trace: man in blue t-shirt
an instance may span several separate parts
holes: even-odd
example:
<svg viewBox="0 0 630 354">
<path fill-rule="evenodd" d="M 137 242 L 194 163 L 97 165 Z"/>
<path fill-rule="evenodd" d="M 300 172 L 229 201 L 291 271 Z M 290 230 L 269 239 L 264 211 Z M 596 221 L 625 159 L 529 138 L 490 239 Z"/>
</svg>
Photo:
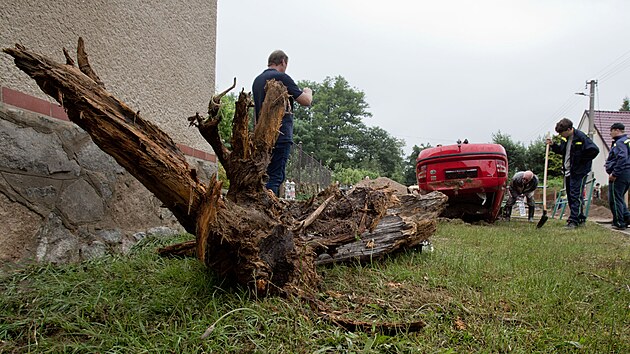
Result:
<svg viewBox="0 0 630 354">
<path fill-rule="evenodd" d="M 310 106 L 312 102 L 312 90 L 309 88 L 300 89 L 289 75 L 285 73 L 288 63 L 288 57 L 282 50 L 276 50 L 269 55 L 268 62 L 268 69 L 265 70 L 254 80 L 252 89 L 255 107 L 256 121 L 258 121 L 260 112 L 265 98 L 265 87 L 268 80 L 276 80 L 282 82 L 287 89 L 289 95 L 290 107 L 283 117 L 278 138 L 272 152 L 271 160 L 267 170 L 268 179 L 266 187 L 274 192 L 278 197 L 279 193 L 279 188 L 285 177 L 285 169 L 290 153 L 293 140 L 293 104 L 296 102 L 303 106 Z"/>
</svg>

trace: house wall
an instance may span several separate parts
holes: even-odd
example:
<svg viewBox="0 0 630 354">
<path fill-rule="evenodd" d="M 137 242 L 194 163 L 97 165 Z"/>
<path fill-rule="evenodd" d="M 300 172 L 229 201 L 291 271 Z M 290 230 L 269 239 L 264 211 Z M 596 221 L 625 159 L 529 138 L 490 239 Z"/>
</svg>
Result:
<svg viewBox="0 0 630 354">
<path fill-rule="evenodd" d="M 57 1 L 34 0 L 4 0 L 0 10 L 0 46 L 4 48 L 19 43 L 39 53 L 61 62 L 66 62 L 62 52 L 64 46 L 71 54 L 76 52 L 77 38 L 83 36 L 92 66 L 109 91 L 147 119 L 159 126 L 177 142 L 207 152 L 212 152 L 211 148 L 196 130 L 189 128 L 186 118 L 197 112 L 205 112 L 210 95 L 214 93 L 215 77 L 216 29 L 217 0 L 165 0 L 161 1 L 131 0 Z M 43 99 L 50 100 L 31 79 L 14 65 L 11 57 L 3 53 L 0 56 L 0 85 Z"/>
<path fill-rule="evenodd" d="M 606 173 L 604 165 L 608 155 L 608 148 L 605 143 L 600 134 L 596 131 L 593 137 L 593 141 L 598 147 L 600 151 L 596 158 L 592 161 L 592 170 L 596 179 L 595 183 L 599 183 L 603 186 L 608 184 L 608 174 Z M 585 111 L 577 127 L 580 130 L 588 134 L 589 122 L 589 118 Z"/>
<path fill-rule="evenodd" d="M 596 183 L 600 183 L 602 185 L 608 185 L 608 175 L 605 170 L 604 165 L 608 155 L 608 150 L 603 140 L 599 134 L 595 134 L 593 140 L 595 144 L 599 147 L 600 151 L 597 157 L 593 161 L 592 168 L 594 175 L 596 179 Z"/>
<path fill-rule="evenodd" d="M 42 92 L 33 80 L 15 66 L 10 56 L 0 53 L 0 228 L 0 263 L 33 260 L 57 263 L 78 261 L 108 253 L 126 252 L 145 236 L 183 231 L 170 212 L 145 188 L 110 157 L 98 149 L 87 134 L 68 120 L 63 108 Z M 217 0 L 162 1 L 120 0 L 66 1 L 4 0 L 0 10 L 0 47 L 5 48 L 17 43 L 60 62 L 64 62 L 63 46 L 75 57 L 78 36 L 83 37 L 92 66 L 110 92 L 166 132 L 186 155 L 191 168 L 195 168 L 200 179 L 207 180 L 216 169 L 216 157 L 196 129 L 189 128 L 186 117 L 206 110 L 208 100 L 214 91 L 215 68 Z"/>
</svg>

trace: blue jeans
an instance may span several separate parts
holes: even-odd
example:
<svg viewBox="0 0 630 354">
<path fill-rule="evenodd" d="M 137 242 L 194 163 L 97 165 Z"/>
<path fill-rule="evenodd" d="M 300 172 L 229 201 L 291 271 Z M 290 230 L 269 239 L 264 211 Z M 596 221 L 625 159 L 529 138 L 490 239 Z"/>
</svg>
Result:
<svg viewBox="0 0 630 354">
<path fill-rule="evenodd" d="M 292 142 L 287 142 L 283 143 L 279 143 L 275 145 L 272 151 L 271 160 L 267 169 L 268 180 L 265 188 L 272 190 L 276 196 L 279 196 L 279 187 L 285 179 L 285 170 L 287 162 L 291 152 Z"/>
<path fill-rule="evenodd" d="M 613 215 L 613 225 L 620 227 L 624 227 L 628 226 L 625 221 L 630 215 L 624 197 L 630 186 L 630 170 L 617 177 L 614 182 L 610 182 L 609 185 L 608 193 L 610 208 Z"/>
<path fill-rule="evenodd" d="M 567 199 L 570 210 L 570 215 L 568 219 L 568 223 L 580 224 L 586 221 L 586 217 L 584 214 L 584 202 L 583 193 L 585 184 L 588 174 L 580 175 L 573 175 L 573 174 L 565 178 L 565 185 L 567 193 Z"/>
</svg>

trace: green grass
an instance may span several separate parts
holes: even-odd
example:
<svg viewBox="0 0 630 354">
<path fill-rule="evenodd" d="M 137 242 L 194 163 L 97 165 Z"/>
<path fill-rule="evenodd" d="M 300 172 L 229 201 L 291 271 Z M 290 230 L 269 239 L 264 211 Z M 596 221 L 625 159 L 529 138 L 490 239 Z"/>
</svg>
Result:
<svg viewBox="0 0 630 354">
<path fill-rule="evenodd" d="M 5 272 L 0 279 L 0 352 L 33 353 L 222 353 L 226 352 L 297 353 L 446 353 L 491 352 L 630 353 L 630 237 L 591 224 L 575 231 L 563 230 L 559 221 L 549 220 L 542 229 L 521 221 L 482 226 L 442 223 L 433 239 L 435 252 L 423 254 L 414 249 L 368 265 L 347 265 L 320 269 L 323 281 L 320 296 L 332 310 L 343 316 L 364 321 L 383 321 L 394 322 L 424 320 L 428 325 L 423 331 L 390 336 L 376 332 L 349 332 L 321 319 L 306 304 L 295 299 L 272 298 L 257 300 L 241 290 L 224 286 L 195 259 L 164 259 L 155 255 L 155 247 L 183 240 L 186 236 L 166 240 L 146 239 L 128 255 L 107 257 L 75 265 L 35 265 Z M 214 328 L 204 340 L 200 337 L 214 323 Z"/>
</svg>

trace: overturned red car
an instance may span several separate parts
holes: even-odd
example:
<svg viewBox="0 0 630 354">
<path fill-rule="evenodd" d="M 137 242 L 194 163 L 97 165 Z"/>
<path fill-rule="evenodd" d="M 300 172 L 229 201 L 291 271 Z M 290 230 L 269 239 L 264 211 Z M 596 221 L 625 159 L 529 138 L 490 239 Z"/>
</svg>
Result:
<svg viewBox="0 0 630 354">
<path fill-rule="evenodd" d="M 505 149 L 500 144 L 473 144 L 457 142 L 457 144 L 428 148 L 421 151 L 416 161 L 416 175 L 419 189 L 426 192 L 435 191 L 440 191 L 449 197 L 448 205 L 442 216 L 450 218 L 460 218 L 466 221 L 474 221 L 485 220 L 493 223 L 499 215 L 502 201 L 505 192 L 508 175 L 508 161 Z"/>
</svg>

